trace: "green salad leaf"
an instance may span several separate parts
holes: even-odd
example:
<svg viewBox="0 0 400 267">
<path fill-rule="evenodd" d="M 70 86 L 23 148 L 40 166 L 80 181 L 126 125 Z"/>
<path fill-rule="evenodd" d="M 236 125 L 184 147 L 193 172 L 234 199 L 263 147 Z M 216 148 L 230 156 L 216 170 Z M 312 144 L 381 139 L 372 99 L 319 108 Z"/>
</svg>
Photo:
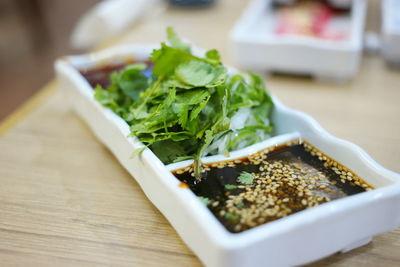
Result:
<svg viewBox="0 0 400 267">
<path fill-rule="evenodd" d="M 225 189 L 230 190 L 236 189 L 238 187 L 236 185 L 230 184 L 226 184 L 224 185 Z"/>
<path fill-rule="evenodd" d="M 206 206 L 208 206 L 211 202 L 211 200 L 209 198 L 200 196 L 198 197 L 201 202 Z"/>
<path fill-rule="evenodd" d="M 233 222 L 238 222 L 240 220 L 240 216 L 236 215 L 234 215 L 234 214 L 230 212 L 226 212 L 225 217 L 227 219 Z"/>
<path fill-rule="evenodd" d="M 253 184 L 254 176 L 253 174 L 245 171 L 242 171 L 239 176 L 238 175 L 237 182 L 239 182 L 241 184 L 245 185 L 249 185 Z"/>
<path fill-rule="evenodd" d="M 179 39 L 172 28 L 167 28 L 168 43 L 162 43 L 160 48 L 152 51 L 150 65 L 140 63 L 128 65 L 121 71 L 113 72 L 110 77 L 110 84 L 106 89 L 98 85 L 95 89 L 95 99 L 124 119 L 130 126 L 132 136 L 136 136 L 144 145 L 148 147 L 166 164 L 192 158 L 195 159 L 195 176 L 200 179 L 200 158 L 207 155 L 220 154 L 227 155 L 230 151 L 242 148 L 261 141 L 269 137 L 274 129 L 271 120 L 271 114 L 273 103 L 260 77 L 252 73 L 232 74 L 221 64 L 219 52 L 215 50 L 208 50 L 204 57 L 199 57 L 191 53 L 190 46 Z M 153 68 L 150 77 L 145 75 L 144 71 L 149 68 Z"/>
</svg>

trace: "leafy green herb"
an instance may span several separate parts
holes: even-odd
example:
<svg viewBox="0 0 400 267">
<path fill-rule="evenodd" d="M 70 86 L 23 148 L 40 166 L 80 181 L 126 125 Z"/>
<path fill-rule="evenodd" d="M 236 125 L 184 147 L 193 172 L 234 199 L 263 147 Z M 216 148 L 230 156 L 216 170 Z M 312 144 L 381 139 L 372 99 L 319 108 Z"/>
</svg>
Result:
<svg viewBox="0 0 400 267">
<path fill-rule="evenodd" d="M 190 52 L 190 46 L 180 40 L 177 36 L 172 27 L 167 27 L 167 38 L 171 44 L 173 46 L 189 52 Z"/>
<path fill-rule="evenodd" d="M 230 190 L 236 189 L 238 187 L 236 185 L 230 184 L 225 184 L 224 188 L 225 186 L 225 189 Z"/>
<path fill-rule="evenodd" d="M 227 69 L 221 64 L 219 52 L 215 50 L 208 50 L 203 58 L 192 54 L 189 46 L 178 38 L 172 28 L 167 28 L 168 44 L 162 43 L 160 48 L 153 51 L 150 58 L 152 62 L 150 66 L 142 63 L 129 65 L 123 70 L 112 73 L 110 77 L 111 83 L 106 89 L 98 85 L 95 89 L 95 99 L 112 110 L 130 125 L 131 135 L 138 137 L 143 144 L 148 147 L 166 164 L 190 158 L 195 159 L 195 177 L 200 179 L 200 158 L 207 155 L 222 154 L 226 155 L 231 151 L 259 142 L 269 137 L 274 129 L 270 119 L 273 104 L 260 77 L 252 73 L 236 74 L 228 74 Z M 152 66 L 152 74 L 149 78 L 143 74 Z"/>
<path fill-rule="evenodd" d="M 240 208 L 244 207 L 244 203 L 243 202 L 239 202 L 235 204 L 237 205 L 236 206 Z"/>
<path fill-rule="evenodd" d="M 131 153 L 130 158 L 133 158 L 141 154 L 146 148 L 147 147 L 143 147 L 139 148 L 132 152 L 132 155 Z"/>
<path fill-rule="evenodd" d="M 200 196 L 198 197 L 199 199 L 204 205 L 208 206 L 211 202 L 211 200 L 209 198 Z"/>
<path fill-rule="evenodd" d="M 242 171 L 237 179 L 237 183 L 238 182 L 244 185 L 249 185 L 253 184 L 254 176 L 253 174 L 243 171 Z"/>
<path fill-rule="evenodd" d="M 229 212 L 226 212 L 225 217 L 227 219 L 231 221 L 235 222 L 239 221 L 240 217 L 240 216 L 235 215 Z"/>
<path fill-rule="evenodd" d="M 191 60 L 178 66 L 176 70 L 176 77 L 182 82 L 187 85 L 195 87 L 206 87 L 211 88 L 223 84 L 227 76 L 226 70 L 223 66 L 216 67 L 208 63 L 200 61 L 195 60 Z"/>
</svg>

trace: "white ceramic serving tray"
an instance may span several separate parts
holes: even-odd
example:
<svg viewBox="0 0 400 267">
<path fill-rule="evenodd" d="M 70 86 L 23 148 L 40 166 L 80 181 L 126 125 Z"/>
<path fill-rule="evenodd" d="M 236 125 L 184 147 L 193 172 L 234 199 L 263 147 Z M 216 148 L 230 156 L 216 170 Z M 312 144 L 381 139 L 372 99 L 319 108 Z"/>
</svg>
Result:
<svg viewBox="0 0 400 267">
<path fill-rule="evenodd" d="M 385 169 L 376 163 L 358 146 L 330 135 L 313 119 L 303 113 L 287 108 L 274 97 L 273 120 L 276 126 L 276 136 L 261 143 L 239 151 L 231 153 L 231 157 L 241 156 L 300 137 L 307 141 L 360 176 L 376 189 L 326 203 L 240 233 L 230 233 L 198 199 L 190 189 L 180 187 L 177 179 L 171 174 L 170 170 L 186 166 L 189 162 L 166 166 L 147 148 L 141 156 L 131 159 L 130 154 L 138 148 L 143 146 L 136 138 L 126 137 L 130 134 L 129 126 L 119 117 L 110 110 L 102 106 L 94 99 L 92 88 L 78 70 L 88 69 L 105 64 L 113 64 L 129 59 L 145 60 L 154 46 L 142 45 L 132 45 L 80 56 L 65 57 L 57 60 L 55 67 L 61 87 L 72 96 L 73 107 L 92 129 L 95 134 L 112 152 L 139 184 L 152 203 L 160 210 L 173 226 L 184 241 L 207 266 L 285 266 L 302 264 L 317 260 L 337 252 L 344 252 L 369 242 L 373 236 L 396 228 L 400 223 L 400 175 Z M 222 155 L 203 159 L 205 161 L 222 160 Z"/>
<path fill-rule="evenodd" d="M 346 81 L 356 74 L 359 66 L 362 49 L 362 44 L 364 24 L 366 13 L 366 2 L 363 0 L 351 0 L 351 13 L 348 20 L 340 22 L 348 25 L 349 33 L 349 37 L 344 40 L 338 41 L 334 41 L 311 37 L 290 35 L 284 36 L 275 34 L 273 29 L 275 24 L 275 15 L 271 8 L 272 0 L 253 0 L 237 22 L 231 33 L 232 49 L 233 58 L 238 65 L 243 69 L 247 69 L 262 73 L 275 71 L 279 72 L 314 76 L 318 80 L 341 82 Z"/>
</svg>

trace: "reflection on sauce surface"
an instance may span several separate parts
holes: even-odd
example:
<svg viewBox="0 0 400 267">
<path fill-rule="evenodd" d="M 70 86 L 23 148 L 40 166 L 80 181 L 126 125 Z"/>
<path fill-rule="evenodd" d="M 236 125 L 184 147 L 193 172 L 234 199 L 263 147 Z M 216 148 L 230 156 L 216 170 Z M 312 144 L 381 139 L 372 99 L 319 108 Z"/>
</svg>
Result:
<svg viewBox="0 0 400 267">
<path fill-rule="evenodd" d="M 245 158 L 203 165 L 202 181 L 197 181 L 193 176 L 193 166 L 173 171 L 174 175 L 181 181 L 187 184 L 190 188 L 208 207 L 223 225 L 231 232 L 241 232 L 247 229 L 281 218 L 297 212 L 326 202 L 373 189 L 372 187 L 348 169 L 328 157 L 306 142 L 295 140 L 285 145 L 267 149 Z"/>
</svg>

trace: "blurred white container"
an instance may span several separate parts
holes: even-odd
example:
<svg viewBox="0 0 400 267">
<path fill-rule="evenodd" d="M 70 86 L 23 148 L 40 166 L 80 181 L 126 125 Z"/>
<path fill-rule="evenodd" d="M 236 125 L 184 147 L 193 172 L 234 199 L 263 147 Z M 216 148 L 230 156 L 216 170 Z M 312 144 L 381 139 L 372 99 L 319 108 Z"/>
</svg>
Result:
<svg viewBox="0 0 400 267">
<path fill-rule="evenodd" d="M 400 0 L 382 0 L 382 31 L 383 51 L 383 55 L 385 59 L 391 66 L 400 67 Z"/>
<path fill-rule="evenodd" d="M 104 0 L 99 2 L 79 19 L 72 33 L 70 40 L 71 46 L 76 49 L 89 49 L 108 39 L 113 37 L 120 33 L 143 16 L 150 8 L 154 9 L 155 4 L 162 1 L 152 0 Z"/>
<path fill-rule="evenodd" d="M 275 24 L 274 19 L 275 15 L 272 9 L 272 0 L 253 0 L 243 14 L 235 26 L 231 34 L 231 39 L 233 43 L 233 56 L 236 63 L 242 68 L 258 72 L 267 72 L 274 71 L 295 74 L 302 74 L 311 75 L 321 80 L 325 80 L 341 82 L 349 79 L 356 74 L 359 66 L 362 49 L 362 42 L 367 3 L 363 0 L 352 0 L 350 15 L 348 21 L 348 36 L 342 40 L 331 40 L 314 37 L 295 35 L 279 35 L 274 32 L 274 28 Z"/>
</svg>

